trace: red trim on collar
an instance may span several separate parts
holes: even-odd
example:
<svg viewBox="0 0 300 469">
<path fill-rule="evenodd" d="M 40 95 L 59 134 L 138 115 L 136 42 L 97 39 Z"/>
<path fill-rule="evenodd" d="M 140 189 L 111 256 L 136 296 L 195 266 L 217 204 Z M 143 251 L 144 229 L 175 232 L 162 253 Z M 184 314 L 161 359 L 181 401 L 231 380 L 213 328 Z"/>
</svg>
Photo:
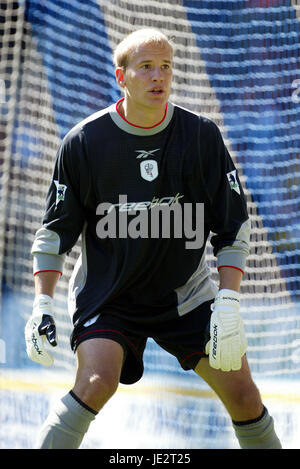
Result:
<svg viewBox="0 0 300 469">
<path fill-rule="evenodd" d="M 166 116 L 167 112 L 167 104 L 166 102 L 165 108 L 165 112 L 163 117 L 161 121 L 154 125 L 150 127 L 144 127 L 133 124 L 128 121 L 120 112 L 118 108 L 120 104 L 125 98 L 124 97 L 120 99 L 119 99 L 116 104 L 116 109 L 119 115 L 125 122 L 134 127 L 145 129 L 150 129 L 155 128 L 155 127 L 160 125 L 164 120 Z"/>
</svg>

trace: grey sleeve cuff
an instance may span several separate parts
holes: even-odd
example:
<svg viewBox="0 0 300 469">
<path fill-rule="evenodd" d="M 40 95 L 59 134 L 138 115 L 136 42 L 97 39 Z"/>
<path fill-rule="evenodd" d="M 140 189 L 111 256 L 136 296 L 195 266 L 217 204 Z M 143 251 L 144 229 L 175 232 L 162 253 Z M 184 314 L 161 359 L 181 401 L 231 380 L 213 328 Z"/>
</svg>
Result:
<svg viewBox="0 0 300 469">
<path fill-rule="evenodd" d="M 247 257 L 250 251 L 250 239 L 251 223 L 249 218 L 242 225 L 239 231 L 233 244 L 220 249 L 217 254 L 217 268 L 220 268 L 222 266 L 227 266 L 236 268 L 244 272 L 245 270 Z"/>
<path fill-rule="evenodd" d="M 33 273 L 35 274 L 40 271 L 59 271 L 62 275 L 65 254 L 59 254 L 60 239 L 57 233 L 42 226 L 36 233 L 35 239 L 32 247 L 31 252 L 33 256 Z"/>
<path fill-rule="evenodd" d="M 217 259 L 217 267 L 218 269 L 223 266 L 232 267 L 236 268 L 240 270 L 244 273 L 245 271 L 247 254 L 245 253 L 230 247 L 230 248 L 227 247 L 222 249 L 218 252 Z"/>
<path fill-rule="evenodd" d="M 40 253 L 34 253 L 33 256 L 33 273 L 35 274 L 40 271 L 57 271 L 61 273 L 62 275 L 65 256 L 66 255 L 60 255 Z"/>
</svg>

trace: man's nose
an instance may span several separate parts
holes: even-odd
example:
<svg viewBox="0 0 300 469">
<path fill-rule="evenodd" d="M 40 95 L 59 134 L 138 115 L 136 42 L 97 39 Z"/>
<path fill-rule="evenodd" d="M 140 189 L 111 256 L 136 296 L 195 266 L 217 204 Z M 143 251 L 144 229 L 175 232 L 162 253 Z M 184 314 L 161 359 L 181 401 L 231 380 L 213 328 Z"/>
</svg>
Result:
<svg viewBox="0 0 300 469">
<path fill-rule="evenodd" d="M 155 81 L 162 81 L 163 79 L 163 74 L 161 69 L 159 68 L 161 67 L 156 67 L 153 69 L 152 80 Z"/>
</svg>

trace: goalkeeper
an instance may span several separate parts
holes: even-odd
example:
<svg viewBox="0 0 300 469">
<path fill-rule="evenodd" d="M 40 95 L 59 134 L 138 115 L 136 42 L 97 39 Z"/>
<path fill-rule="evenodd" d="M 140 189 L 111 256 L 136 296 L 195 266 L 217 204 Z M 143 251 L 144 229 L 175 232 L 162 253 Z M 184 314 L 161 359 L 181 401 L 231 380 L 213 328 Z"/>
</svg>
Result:
<svg viewBox="0 0 300 469">
<path fill-rule="evenodd" d="M 118 102 L 94 114 L 73 128 L 64 139 L 59 149 L 48 194 L 42 228 L 37 231 L 32 250 L 34 261 L 35 297 L 32 315 L 25 327 L 27 353 L 31 359 L 45 366 L 52 365 L 51 348 L 58 345 L 53 298 L 56 284 L 62 272 L 65 257 L 82 235 L 82 251 L 70 280 L 68 305 L 74 328 L 71 337 L 71 347 L 77 355 L 77 371 L 74 387 L 52 409 L 39 434 L 37 449 L 78 448 L 90 424 L 121 383 L 133 384 L 143 376 L 143 354 L 148 337 L 153 338 L 159 346 L 176 357 L 184 370 L 193 370 L 211 386 L 227 409 L 241 448 L 266 449 L 282 448 L 275 432 L 272 418 L 263 404 L 258 390 L 252 379 L 246 356 L 246 340 L 240 310 L 240 286 L 249 249 L 250 226 L 244 195 L 237 172 L 217 126 L 211 121 L 169 102 L 172 79 L 173 47 L 165 35 L 153 29 L 142 29 L 126 37 L 117 47 L 114 54 L 116 79 L 124 95 Z M 195 246 L 187 245 L 187 235 L 175 236 L 171 229 L 169 236 L 131 236 L 129 225 L 138 213 L 140 224 L 148 222 L 153 208 L 184 208 L 189 204 L 204 204 L 203 244 Z M 212 281 L 205 257 L 205 246 L 210 234 L 219 274 L 218 288 Z M 106 237 L 100 234 L 103 220 L 107 223 Z M 194 209 L 189 218 L 196 222 L 197 217 Z M 124 222 L 128 231 L 124 237 Z"/>
</svg>

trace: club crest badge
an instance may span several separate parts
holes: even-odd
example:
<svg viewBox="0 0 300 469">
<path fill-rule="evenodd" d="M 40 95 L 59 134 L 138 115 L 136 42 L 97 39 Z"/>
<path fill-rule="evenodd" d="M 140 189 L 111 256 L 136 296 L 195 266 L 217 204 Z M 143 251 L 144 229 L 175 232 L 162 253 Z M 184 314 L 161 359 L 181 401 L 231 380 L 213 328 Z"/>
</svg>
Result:
<svg viewBox="0 0 300 469">
<path fill-rule="evenodd" d="M 140 169 L 141 175 L 144 179 L 148 181 L 152 181 L 157 178 L 158 174 L 158 166 L 156 161 L 154 160 L 145 160 L 140 163 Z"/>
</svg>

